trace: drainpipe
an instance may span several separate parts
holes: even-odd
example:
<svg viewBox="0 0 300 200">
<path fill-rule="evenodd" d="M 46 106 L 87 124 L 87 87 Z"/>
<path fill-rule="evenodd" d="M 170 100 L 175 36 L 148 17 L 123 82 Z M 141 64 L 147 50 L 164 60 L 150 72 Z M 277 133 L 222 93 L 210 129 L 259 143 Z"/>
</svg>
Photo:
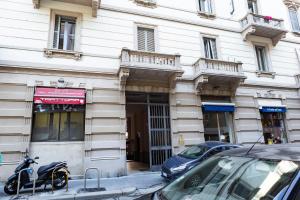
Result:
<svg viewBox="0 0 300 200">
<path fill-rule="evenodd" d="M 232 10 L 230 14 L 232 15 L 235 11 L 235 9 L 234 0 L 231 0 Z"/>
</svg>

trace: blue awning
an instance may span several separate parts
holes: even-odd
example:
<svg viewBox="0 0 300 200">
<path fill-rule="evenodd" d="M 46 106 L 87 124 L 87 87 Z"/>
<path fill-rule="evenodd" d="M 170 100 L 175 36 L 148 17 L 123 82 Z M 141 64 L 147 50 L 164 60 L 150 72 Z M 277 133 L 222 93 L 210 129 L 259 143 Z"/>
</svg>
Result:
<svg viewBox="0 0 300 200">
<path fill-rule="evenodd" d="M 234 112 L 235 108 L 234 105 L 203 105 L 202 108 L 203 108 L 203 112 Z"/>
<path fill-rule="evenodd" d="M 269 113 L 285 113 L 287 111 L 286 107 L 275 107 L 267 106 L 263 106 L 260 108 L 260 112 Z"/>
</svg>

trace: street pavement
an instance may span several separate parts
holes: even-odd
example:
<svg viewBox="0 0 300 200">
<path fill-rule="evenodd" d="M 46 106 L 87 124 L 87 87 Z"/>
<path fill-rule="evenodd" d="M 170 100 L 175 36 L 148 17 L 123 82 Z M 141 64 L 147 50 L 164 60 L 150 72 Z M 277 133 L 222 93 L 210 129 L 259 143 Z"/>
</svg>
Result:
<svg viewBox="0 0 300 200">
<path fill-rule="evenodd" d="M 135 199 L 145 194 L 151 193 L 159 189 L 165 185 L 165 181 L 161 177 L 159 172 L 144 172 L 127 176 L 110 178 L 100 178 L 100 187 L 104 187 L 107 191 L 99 192 L 83 192 L 82 190 L 84 186 L 84 179 L 72 180 L 69 181 L 69 190 L 64 189 L 52 192 L 49 188 L 47 191 L 37 190 L 35 195 L 32 196 L 31 190 L 21 191 L 19 199 L 35 200 L 40 199 L 46 200 L 47 199 L 60 199 L 62 196 L 66 199 L 105 199 L 110 200 L 114 199 L 125 200 L 130 200 Z M 0 183 L 0 200 L 7 200 L 16 199 L 16 196 L 10 196 L 6 195 L 3 191 L 3 183 Z M 87 188 L 97 188 L 97 179 L 87 179 Z"/>
</svg>

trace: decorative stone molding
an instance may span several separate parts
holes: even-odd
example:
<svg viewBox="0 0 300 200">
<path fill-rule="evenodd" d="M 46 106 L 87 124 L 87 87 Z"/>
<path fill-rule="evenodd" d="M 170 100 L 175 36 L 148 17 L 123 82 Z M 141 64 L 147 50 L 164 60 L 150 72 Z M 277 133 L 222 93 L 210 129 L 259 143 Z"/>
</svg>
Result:
<svg viewBox="0 0 300 200">
<path fill-rule="evenodd" d="M 198 11 L 198 14 L 199 16 L 207 18 L 212 19 L 216 18 L 216 14 L 214 13 L 205 12 L 201 11 Z"/>
<path fill-rule="evenodd" d="M 182 77 L 183 73 L 175 73 L 169 78 L 170 88 L 173 89 L 177 86 L 176 85 L 177 81 Z"/>
<path fill-rule="evenodd" d="M 209 80 L 208 76 L 202 75 L 200 76 L 197 78 L 196 77 L 195 83 L 195 87 L 196 91 L 201 91 L 202 89 L 203 84 L 208 83 L 208 78 Z"/>
<path fill-rule="evenodd" d="M 130 70 L 125 68 L 121 68 L 119 72 L 120 88 L 121 91 L 125 91 L 126 83 L 127 80 L 129 76 L 130 72 Z"/>
<path fill-rule="evenodd" d="M 39 9 L 40 7 L 40 0 L 32 0 L 32 2 L 34 6 L 35 9 Z"/>
<path fill-rule="evenodd" d="M 146 7 L 155 8 L 157 6 L 156 1 L 157 0 L 132 0 L 138 5 L 145 6 Z"/>
<path fill-rule="evenodd" d="M 91 6 L 92 10 L 92 15 L 93 17 L 97 17 L 97 13 L 99 8 L 100 8 L 101 0 L 89 0 L 89 3 L 88 0 L 74 0 L 73 2 L 69 0 L 63 1 L 65 0 L 60 0 L 60 1 L 68 3 L 72 3 L 81 5 L 90 6 Z M 40 7 L 40 1 L 42 0 L 32 0 L 32 2 L 34 6 L 35 9 L 39 9 Z"/>
<path fill-rule="evenodd" d="M 256 76 L 259 77 L 273 78 L 274 80 L 276 73 L 277 72 L 270 72 L 260 71 L 256 71 Z"/>
<path fill-rule="evenodd" d="M 100 7 L 101 1 L 102 0 L 92 0 L 92 15 L 93 17 L 97 17 L 98 8 Z"/>
<path fill-rule="evenodd" d="M 289 8 L 293 8 L 297 9 L 300 7 L 300 3 L 298 0 L 298 2 L 295 0 L 283 0 L 284 4 Z"/>
<path fill-rule="evenodd" d="M 82 55 L 82 52 L 73 51 L 69 51 L 57 49 L 51 49 L 45 48 L 44 51 L 44 55 L 49 58 L 54 58 L 52 57 L 61 58 L 66 58 L 71 59 L 80 60 Z"/>
</svg>

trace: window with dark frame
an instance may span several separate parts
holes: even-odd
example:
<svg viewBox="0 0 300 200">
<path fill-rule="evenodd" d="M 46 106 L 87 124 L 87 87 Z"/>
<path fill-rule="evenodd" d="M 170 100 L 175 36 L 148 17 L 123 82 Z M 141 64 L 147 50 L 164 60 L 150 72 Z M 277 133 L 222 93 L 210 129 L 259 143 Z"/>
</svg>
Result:
<svg viewBox="0 0 300 200">
<path fill-rule="evenodd" d="M 201 12 L 208 13 L 212 14 L 213 12 L 212 0 L 199 0 L 199 11 Z"/>
<path fill-rule="evenodd" d="M 137 36 L 138 50 L 143 51 L 155 52 L 155 34 L 154 29 L 141 27 L 138 27 L 137 34 Z"/>
<path fill-rule="evenodd" d="M 216 59 L 218 58 L 217 51 L 216 40 L 217 39 L 213 38 L 204 37 L 203 40 L 205 53 L 205 57 L 211 59 Z"/>
<path fill-rule="evenodd" d="M 255 46 L 256 55 L 257 59 L 258 67 L 259 71 L 263 71 L 265 72 L 269 71 L 267 57 L 266 51 L 266 47 L 262 46 Z"/>
<path fill-rule="evenodd" d="M 298 13 L 296 9 L 294 8 L 289 8 L 289 14 L 291 22 L 292 28 L 293 31 L 296 32 L 300 32 L 300 26 Z"/>
<path fill-rule="evenodd" d="M 53 105 L 35 104 L 34 107 L 33 123 L 32 134 L 31 138 L 32 142 L 44 142 L 67 141 L 84 141 L 84 129 L 85 111 L 85 107 L 82 105 Z"/>
<path fill-rule="evenodd" d="M 258 14 L 258 9 L 257 0 L 248 0 L 248 8 L 250 12 L 254 14 Z"/>
<path fill-rule="evenodd" d="M 76 17 L 72 17 L 59 15 L 55 15 L 54 33 L 53 42 L 53 48 L 55 49 L 68 50 L 73 51 L 75 46 L 75 41 L 76 21 Z"/>
</svg>

